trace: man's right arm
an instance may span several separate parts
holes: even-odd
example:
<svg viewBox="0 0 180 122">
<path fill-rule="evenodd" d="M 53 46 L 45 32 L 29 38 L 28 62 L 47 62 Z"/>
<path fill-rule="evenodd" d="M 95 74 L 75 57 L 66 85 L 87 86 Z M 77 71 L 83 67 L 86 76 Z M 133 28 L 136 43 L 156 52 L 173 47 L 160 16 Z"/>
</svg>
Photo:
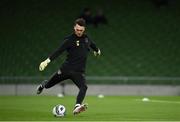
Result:
<svg viewBox="0 0 180 122">
<path fill-rule="evenodd" d="M 55 59 L 61 54 L 69 47 L 70 43 L 71 42 L 67 39 L 65 40 L 64 40 L 63 44 L 49 56 L 49 58 L 51 61 Z"/>
<path fill-rule="evenodd" d="M 65 39 L 62 45 L 49 56 L 45 61 L 41 62 L 40 67 L 39 65 L 39 70 L 42 71 L 43 71 L 48 64 L 53 60 L 55 59 L 61 54 L 69 47 L 70 43 L 70 41 L 66 39 Z"/>
</svg>

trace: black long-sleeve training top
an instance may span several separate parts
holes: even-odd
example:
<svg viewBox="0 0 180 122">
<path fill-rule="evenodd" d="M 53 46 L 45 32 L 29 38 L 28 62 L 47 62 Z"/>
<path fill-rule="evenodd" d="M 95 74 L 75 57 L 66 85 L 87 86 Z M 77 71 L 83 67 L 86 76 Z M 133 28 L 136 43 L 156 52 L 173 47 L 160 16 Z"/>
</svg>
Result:
<svg viewBox="0 0 180 122">
<path fill-rule="evenodd" d="M 61 54 L 65 51 L 67 51 L 67 57 L 65 61 L 60 68 L 63 71 L 72 71 L 81 72 L 85 72 L 87 58 L 91 47 L 94 51 L 98 52 L 98 49 L 93 41 L 91 41 L 89 37 L 85 34 L 80 37 L 79 37 L 74 34 L 72 34 L 70 35 L 64 39 L 64 41 L 56 51 L 49 56 L 49 57 L 51 61 L 58 57 Z"/>
</svg>

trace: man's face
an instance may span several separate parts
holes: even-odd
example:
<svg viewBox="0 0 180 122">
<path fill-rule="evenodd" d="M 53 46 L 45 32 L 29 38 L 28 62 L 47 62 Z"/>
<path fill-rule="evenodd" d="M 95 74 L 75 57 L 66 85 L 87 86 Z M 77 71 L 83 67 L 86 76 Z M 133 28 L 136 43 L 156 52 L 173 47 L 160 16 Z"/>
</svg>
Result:
<svg viewBox="0 0 180 122">
<path fill-rule="evenodd" d="M 81 26 L 77 24 L 74 26 L 74 31 L 77 36 L 80 37 L 82 36 L 85 30 L 85 27 L 83 26 Z"/>
</svg>

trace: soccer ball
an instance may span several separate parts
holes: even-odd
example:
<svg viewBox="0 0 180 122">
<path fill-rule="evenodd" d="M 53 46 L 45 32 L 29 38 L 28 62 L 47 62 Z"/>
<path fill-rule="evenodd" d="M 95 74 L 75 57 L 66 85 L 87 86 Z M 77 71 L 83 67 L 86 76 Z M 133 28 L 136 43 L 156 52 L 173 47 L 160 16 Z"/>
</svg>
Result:
<svg viewBox="0 0 180 122">
<path fill-rule="evenodd" d="M 61 117 L 65 116 L 66 110 L 65 106 L 61 105 L 56 105 L 53 109 L 53 111 L 52 112 L 55 117 Z"/>
</svg>

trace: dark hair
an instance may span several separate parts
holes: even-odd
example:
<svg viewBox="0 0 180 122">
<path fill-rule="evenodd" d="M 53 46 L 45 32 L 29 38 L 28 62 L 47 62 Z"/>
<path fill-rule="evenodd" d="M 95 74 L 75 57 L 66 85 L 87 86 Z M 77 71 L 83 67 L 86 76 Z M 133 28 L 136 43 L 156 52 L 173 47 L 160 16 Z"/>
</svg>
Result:
<svg viewBox="0 0 180 122">
<path fill-rule="evenodd" d="M 86 23 L 84 19 L 83 18 L 80 18 L 76 19 L 74 24 L 76 25 L 77 24 L 81 26 L 84 26 L 85 28 L 86 24 Z"/>
</svg>

